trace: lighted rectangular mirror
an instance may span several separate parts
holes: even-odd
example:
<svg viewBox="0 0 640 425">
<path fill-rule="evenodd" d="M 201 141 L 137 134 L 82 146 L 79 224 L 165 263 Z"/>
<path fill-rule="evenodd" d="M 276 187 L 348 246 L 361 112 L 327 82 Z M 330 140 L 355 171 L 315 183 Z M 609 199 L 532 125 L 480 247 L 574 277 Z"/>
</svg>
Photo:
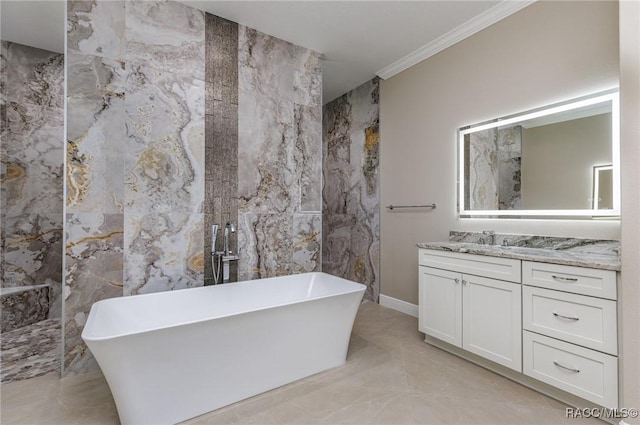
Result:
<svg viewBox="0 0 640 425">
<path fill-rule="evenodd" d="M 465 127 L 458 130 L 458 153 L 459 157 L 458 198 L 460 217 L 550 217 L 582 218 L 599 217 L 617 217 L 620 213 L 618 91 L 609 91 Z"/>
</svg>

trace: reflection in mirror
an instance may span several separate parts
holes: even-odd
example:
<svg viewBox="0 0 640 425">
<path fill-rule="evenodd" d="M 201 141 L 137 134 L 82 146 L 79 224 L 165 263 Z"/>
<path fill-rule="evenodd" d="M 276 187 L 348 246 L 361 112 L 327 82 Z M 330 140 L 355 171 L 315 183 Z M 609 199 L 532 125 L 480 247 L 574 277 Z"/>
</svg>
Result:
<svg viewBox="0 0 640 425">
<path fill-rule="evenodd" d="M 613 209 L 613 166 L 611 165 L 593 166 L 593 209 Z"/>
<path fill-rule="evenodd" d="M 459 209 L 461 217 L 482 216 L 619 216 L 619 157 L 617 92 L 609 92 L 575 100 L 463 128 L 459 132 Z M 608 174 L 599 167 L 603 164 L 608 164 Z"/>
<path fill-rule="evenodd" d="M 1 379 L 3 383 L 25 379 L 59 370 L 61 349 L 63 205 L 64 117 L 64 27 L 65 1 L 9 1 L 3 0 L 0 4 L 1 25 L 0 60 L 0 124 L 1 150 L 0 213 L 1 233 L 0 267 L 2 326 L 1 330 L 2 346 Z"/>
</svg>

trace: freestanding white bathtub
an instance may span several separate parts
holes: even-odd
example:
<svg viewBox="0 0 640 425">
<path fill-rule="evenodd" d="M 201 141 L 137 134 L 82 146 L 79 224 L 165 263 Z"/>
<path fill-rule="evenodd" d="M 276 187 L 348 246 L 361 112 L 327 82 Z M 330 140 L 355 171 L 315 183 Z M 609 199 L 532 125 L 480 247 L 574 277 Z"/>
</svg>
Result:
<svg viewBox="0 0 640 425">
<path fill-rule="evenodd" d="M 92 307 L 82 335 L 105 375 L 115 401 L 122 424 L 173 424 L 345 363 L 352 326 L 365 289 L 364 285 L 322 273 L 308 273 L 296 275 L 97 301 Z"/>
</svg>

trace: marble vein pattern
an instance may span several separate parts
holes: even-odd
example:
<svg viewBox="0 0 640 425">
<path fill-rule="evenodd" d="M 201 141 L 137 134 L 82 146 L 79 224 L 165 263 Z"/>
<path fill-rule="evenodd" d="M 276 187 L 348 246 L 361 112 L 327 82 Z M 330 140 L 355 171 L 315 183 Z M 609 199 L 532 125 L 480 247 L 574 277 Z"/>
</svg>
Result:
<svg viewBox="0 0 640 425">
<path fill-rule="evenodd" d="M 326 105 L 323 114 L 323 173 L 324 177 L 323 200 L 323 250 L 322 263 L 323 271 L 368 285 L 365 299 L 376 301 L 379 294 L 379 181 L 378 173 L 379 157 L 379 81 L 374 79 Z"/>
<path fill-rule="evenodd" d="M 124 193 L 122 180 L 123 168 L 122 158 L 126 133 L 123 125 L 125 118 L 125 71 L 123 62 L 85 54 L 67 53 L 68 72 L 67 113 L 67 141 L 66 204 L 68 213 L 83 212 L 118 214 L 123 212 Z"/>
<path fill-rule="evenodd" d="M 69 123 L 68 130 L 67 217 L 65 228 L 67 233 L 64 325 L 65 331 L 63 370 L 68 375 L 87 371 L 98 367 L 79 336 L 92 303 L 105 298 L 203 285 L 204 141 L 205 105 L 204 62 L 205 40 L 204 13 L 176 1 L 68 1 L 68 82 Z"/>
<path fill-rule="evenodd" d="M 322 162 L 318 160 L 322 155 L 322 127 L 321 108 L 317 106 L 294 105 L 294 128 L 296 149 L 294 153 L 294 160 L 299 171 L 299 176 L 301 196 L 300 203 L 300 211 L 320 213 L 322 209 Z"/>
<path fill-rule="evenodd" d="M 157 2 L 133 1 L 126 4 L 127 72 L 126 124 L 129 141 L 125 158 L 125 295 L 162 291 L 204 285 L 203 242 L 205 127 L 205 26 L 204 13 L 176 2 Z"/>
<path fill-rule="evenodd" d="M 245 264 L 249 264 L 252 268 L 241 268 L 238 273 L 239 280 L 249 280 L 277 276 L 318 271 L 321 266 L 321 246 L 322 218 L 320 214 L 252 214 L 248 213 L 240 216 L 239 239 L 241 250 L 241 258 Z M 242 249 L 245 245 L 253 249 Z M 245 241 L 248 236 L 249 240 Z"/>
<path fill-rule="evenodd" d="M 123 61 L 125 57 L 125 50 L 126 46 L 124 37 L 125 27 L 125 1 L 119 0 L 102 1 L 98 0 L 91 1 L 87 0 L 67 0 L 68 17 L 67 24 L 67 48 L 69 52 L 81 53 L 89 55 Z"/>
<path fill-rule="evenodd" d="M 59 318 L 43 320 L 2 334 L 0 353 L 0 360 L 2 364 L 1 383 L 5 383 L 27 379 L 53 372 L 58 372 L 60 368 L 61 322 Z"/>
<path fill-rule="evenodd" d="M 123 214 L 78 213 L 67 214 L 65 230 L 66 234 L 66 261 L 64 295 L 65 302 L 64 317 L 64 372 L 72 373 L 91 370 L 96 367 L 95 363 L 81 338 L 81 333 L 92 304 L 98 300 L 122 296 L 123 288 Z"/>
<path fill-rule="evenodd" d="M 3 70 L 4 88 L 6 121 L 3 125 L 4 162 L 6 173 L 4 183 L 6 195 L 5 215 L 14 217 L 29 212 L 62 212 L 62 195 L 61 176 L 63 147 L 60 142 L 63 138 L 63 55 L 14 43 L 2 42 L 3 62 L 7 67 Z"/>
<path fill-rule="evenodd" d="M 66 184 L 67 190 L 65 228 L 66 232 L 63 328 L 63 352 L 62 369 L 67 375 L 91 370 L 98 367 L 80 337 L 85 321 L 92 304 L 101 299 L 121 296 L 123 283 L 124 174 L 123 155 L 127 140 L 125 122 L 126 67 L 123 60 L 124 48 L 125 3 L 120 1 L 109 2 L 69 1 L 67 5 L 67 122 L 67 165 Z"/>
<path fill-rule="evenodd" d="M 498 209 L 499 201 L 497 170 L 497 155 L 495 135 L 494 129 L 481 130 L 468 135 L 469 156 L 468 161 L 469 179 L 466 185 L 469 191 L 469 209 L 474 210 L 493 210 Z"/>
<path fill-rule="evenodd" d="M 49 301 L 50 318 L 59 318 L 61 314 L 61 290 L 62 268 L 62 224 L 58 220 L 58 214 L 41 214 L 25 214 L 21 216 L 5 218 L 4 223 L 5 232 L 7 232 L 4 253 L 5 266 L 4 287 L 16 287 L 40 285 L 45 284 L 50 286 Z"/>
<path fill-rule="evenodd" d="M 318 53 L 299 47 L 241 25 L 238 30 L 238 219 L 239 223 L 238 250 L 240 254 L 239 273 L 240 280 L 319 270 L 321 266 L 321 191 L 321 71 Z"/>
<path fill-rule="evenodd" d="M 466 135 L 467 170 L 466 195 L 467 207 L 472 210 L 497 210 L 518 209 L 521 205 L 521 171 L 522 141 L 522 127 L 516 126 L 499 129 L 493 128 L 476 132 Z"/>
<path fill-rule="evenodd" d="M 125 207 L 127 213 L 131 212 L 136 214 L 147 213 L 179 212 L 202 213 L 204 197 L 204 82 L 182 74 L 160 71 L 150 66 L 141 65 L 129 67 L 125 105 L 128 142 L 125 148 Z"/>
<path fill-rule="evenodd" d="M 162 71 L 150 66 L 141 65 L 131 68 L 127 84 L 126 117 L 129 144 L 126 149 L 125 166 L 125 295 L 204 285 L 203 243 L 204 180 L 205 140 L 205 87 L 204 82 L 187 75 Z"/>
<path fill-rule="evenodd" d="M 416 244 L 421 248 L 458 252 L 518 259 L 609 270 L 620 270 L 620 242 L 613 240 L 586 239 L 580 238 L 565 238 L 548 236 L 505 234 L 495 234 L 496 245 L 485 245 L 484 234 L 477 232 L 463 232 L 451 231 L 449 241 L 441 242 L 427 242 Z"/>
<path fill-rule="evenodd" d="M 144 64 L 149 64 L 165 72 L 173 72 L 185 77 L 205 81 L 205 17 L 203 12 L 176 1 L 159 1 L 131 0 L 126 2 L 125 23 L 126 45 L 126 63 L 134 68 Z"/>
<path fill-rule="evenodd" d="M 203 286 L 204 259 L 203 214 L 191 214 L 180 212 L 170 213 L 142 214 L 141 215 L 129 214 L 125 222 L 125 263 L 124 276 L 125 280 L 124 295 L 132 295 Z"/>
<path fill-rule="evenodd" d="M 19 290 L 8 293 L 6 288 L 0 296 L 1 304 L 1 330 L 3 333 L 47 319 L 49 314 L 49 285 L 41 285 L 33 287 L 16 288 Z"/>
<path fill-rule="evenodd" d="M 62 214 L 63 209 L 62 180 L 64 141 L 63 121 L 64 71 L 64 55 L 15 43 L 2 41 L 0 49 L 0 85 L 2 89 L 0 104 L 2 119 L 0 126 L 2 169 L 0 214 L 2 225 L 2 287 L 15 287 L 41 285 L 50 285 L 48 317 L 60 317 L 61 307 L 62 253 Z"/>
<path fill-rule="evenodd" d="M 2 182 L 3 196 L 2 212 L 4 227 L 5 243 L 26 237 L 36 240 L 41 236 L 39 221 L 53 222 L 51 228 L 61 233 L 62 215 L 62 193 L 63 111 L 62 107 L 63 85 L 63 55 L 14 43 L 2 41 L 3 119 L 1 124 L 3 148 L 2 164 L 4 172 Z M 24 284 L 5 277 L 5 284 L 11 286 Z M 44 252 L 33 253 L 42 258 Z M 19 280 L 24 276 L 16 276 Z"/>
<path fill-rule="evenodd" d="M 522 201 L 521 190 L 521 169 L 522 147 L 522 126 L 512 126 L 514 127 L 500 128 L 497 132 L 497 148 L 498 170 L 498 201 L 499 205 L 498 209 L 505 210 L 520 209 Z"/>
</svg>

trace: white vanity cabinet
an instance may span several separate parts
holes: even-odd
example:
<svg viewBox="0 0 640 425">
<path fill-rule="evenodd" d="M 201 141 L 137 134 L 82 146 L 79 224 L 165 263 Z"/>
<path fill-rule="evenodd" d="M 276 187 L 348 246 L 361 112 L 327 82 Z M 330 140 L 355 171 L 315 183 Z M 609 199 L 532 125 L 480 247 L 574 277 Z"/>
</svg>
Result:
<svg viewBox="0 0 640 425">
<path fill-rule="evenodd" d="M 524 374 L 603 406 L 614 408 L 618 406 L 618 383 L 617 288 L 615 271 L 601 270 L 569 266 L 523 261 L 523 368 Z"/>
<path fill-rule="evenodd" d="M 419 267 L 419 331 L 444 341 L 458 347 L 462 347 L 462 287 L 461 283 L 462 277 L 460 273 L 428 267 Z"/>
<path fill-rule="evenodd" d="M 421 332 L 515 370 L 522 371 L 521 340 L 521 306 L 520 261 L 516 260 L 420 249 L 419 254 L 419 328 Z"/>
<path fill-rule="evenodd" d="M 469 352 L 516 371 L 500 372 L 517 381 L 546 392 L 541 382 L 601 406 L 612 408 L 618 408 L 618 338 L 617 315 L 617 275 L 615 271 L 440 250 L 419 248 L 419 330 L 427 335 L 427 341 L 449 350 L 431 337 L 463 349 L 451 351 L 465 358 Z"/>
</svg>

